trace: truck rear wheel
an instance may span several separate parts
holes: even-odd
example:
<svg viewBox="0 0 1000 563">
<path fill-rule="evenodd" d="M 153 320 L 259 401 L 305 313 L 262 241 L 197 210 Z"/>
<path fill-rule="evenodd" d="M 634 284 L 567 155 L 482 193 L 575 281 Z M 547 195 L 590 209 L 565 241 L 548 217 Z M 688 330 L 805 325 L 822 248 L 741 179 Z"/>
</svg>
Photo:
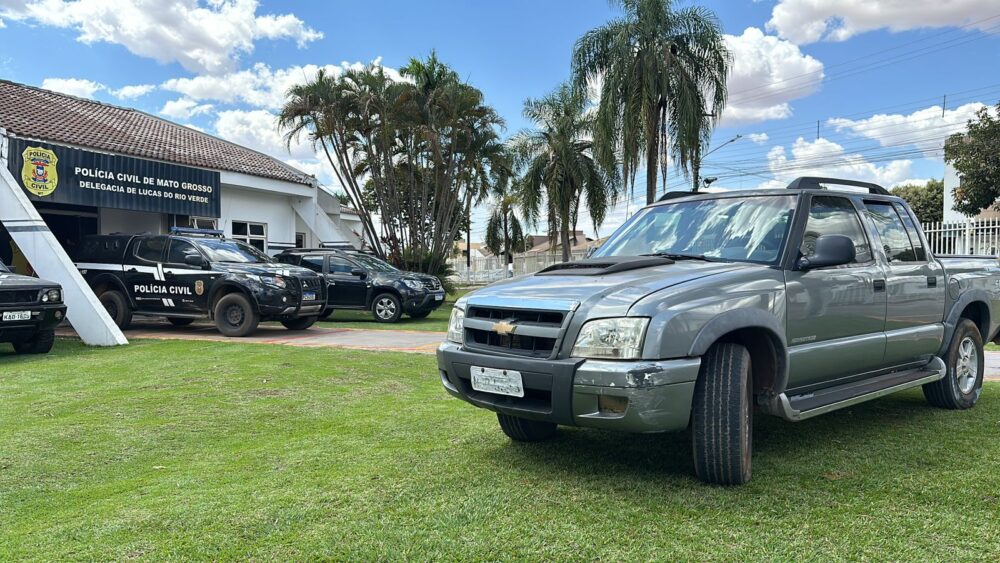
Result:
<svg viewBox="0 0 1000 563">
<path fill-rule="evenodd" d="M 104 291 L 100 296 L 99 300 L 109 315 L 118 327 L 123 330 L 127 329 L 130 325 L 132 320 L 132 311 L 126 298 L 122 292 L 115 290 Z"/>
<path fill-rule="evenodd" d="M 554 423 L 536 421 L 508 415 L 497 413 L 498 422 L 501 428 L 506 435 L 514 441 L 523 442 L 532 442 L 543 441 L 552 437 L 556 432 L 558 426 Z"/>
<path fill-rule="evenodd" d="M 54 342 L 54 331 L 50 330 L 46 331 L 41 331 L 34 335 L 32 339 L 20 342 L 13 343 L 14 350 L 18 354 L 46 354 L 52 349 Z"/>
<path fill-rule="evenodd" d="M 701 370 L 696 384 L 692 409 L 692 440 L 695 470 L 699 479 L 707 483 L 723 485 L 737 485 L 749 482 L 752 472 L 751 459 L 752 449 L 753 393 L 750 372 L 750 355 L 744 346 L 734 343 L 719 343 L 712 346 L 702 359 Z"/>
<path fill-rule="evenodd" d="M 975 323 L 968 319 L 962 319 L 957 325 L 945 358 L 947 373 L 943 379 L 924 385 L 923 390 L 926 399 L 932 406 L 948 409 L 967 409 L 974 406 L 981 395 L 985 368 L 984 351 L 982 336 Z"/>
<path fill-rule="evenodd" d="M 228 337 L 246 337 L 255 331 L 260 321 L 260 316 L 254 309 L 249 299 L 241 293 L 230 293 L 221 298 L 215 307 L 215 323 L 219 332 Z"/>
</svg>

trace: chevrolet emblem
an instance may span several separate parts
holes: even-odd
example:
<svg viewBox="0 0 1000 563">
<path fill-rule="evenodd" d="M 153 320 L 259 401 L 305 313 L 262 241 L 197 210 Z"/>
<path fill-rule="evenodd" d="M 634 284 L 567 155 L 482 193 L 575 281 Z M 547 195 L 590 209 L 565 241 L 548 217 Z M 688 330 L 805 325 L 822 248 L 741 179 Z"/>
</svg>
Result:
<svg viewBox="0 0 1000 563">
<path fill-rule="evenodd" d="M 492 331 L 500 335 L 509 335 L 514 333 L 517 327 L 512 323 L 505 320 L 495 323 L 492 327 Z"/>
</svg>

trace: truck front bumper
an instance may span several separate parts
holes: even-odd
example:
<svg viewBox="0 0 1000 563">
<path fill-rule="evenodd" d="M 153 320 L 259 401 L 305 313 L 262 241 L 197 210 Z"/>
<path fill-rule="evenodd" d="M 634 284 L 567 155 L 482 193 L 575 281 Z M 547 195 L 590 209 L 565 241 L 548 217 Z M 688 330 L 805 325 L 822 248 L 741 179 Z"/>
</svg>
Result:
<svg viewBox="0 0 1000 563">
<path fill-rule="evenodd" d="M 478 407 L 509 415 L 561 424 L 639 433 L 681 430 L 688 426 L 694 389 L 700 366 L 700 359 L 610 361 L 577 359 L 547 360 L 483 354 L 465 350 L 457 344 L 445 342 L 437 350 L 439 373 L 443 386 L 451 394 Z M 526 396 L 522 398 L 480 392 L 471 388 L 470 366 L 515 370 L 520 371 Z"/>
<path fill-rule="evenodd" d="M 12 342 L 21 341 L 27 338 L 31 338 L 40 331 L 52 330 L 64 319 L 67 308 L 62 304 L 42 305 L 33 304 L 29 305 L 5 305 L 0 308 L 0 320 L 3 312 L 12 312 L 31 311 L 31 320 L 7 321 L 0 321 L 0 342 Z"/>
</svg>

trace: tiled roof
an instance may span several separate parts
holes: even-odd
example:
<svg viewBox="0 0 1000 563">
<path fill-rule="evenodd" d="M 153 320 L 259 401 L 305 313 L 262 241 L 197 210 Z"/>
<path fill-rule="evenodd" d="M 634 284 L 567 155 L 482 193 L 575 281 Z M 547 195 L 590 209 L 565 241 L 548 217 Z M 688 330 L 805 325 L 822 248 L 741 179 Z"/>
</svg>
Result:
<svg viewBox="0 0 1000 563">
<path fill-rule="evenodd" d="M 134 109 L 119 107 L 7 81 L 0 80 L 0 127 L 17 136 L 80 146 L 97 150 L 203 168 L 234 172 L 311 186 L 315 181 L 312 177 L 270 156 Z"/>
</svg>

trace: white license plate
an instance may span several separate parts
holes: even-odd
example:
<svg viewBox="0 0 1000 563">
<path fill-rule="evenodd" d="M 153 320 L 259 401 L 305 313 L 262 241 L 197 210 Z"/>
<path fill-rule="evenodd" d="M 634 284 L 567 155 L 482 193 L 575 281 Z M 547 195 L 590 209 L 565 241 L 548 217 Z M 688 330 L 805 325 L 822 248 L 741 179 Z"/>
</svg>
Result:
<svg viewBox="0 0 1000 563">
<path fill-rule="evenodd" d="M 3 313 L 2 318 L 3 321 L 24 321 L 31 320 L 31 311 L 9 311 Z"/>
<path fill-rule="evenodd" d="M 437 301 L 443 301 L 444 297 L 444 295 L 442 294 L 436 294 L 433 298 Z"/>
<path fill-rule="evenodd" d="M 316 300 L 316 293 L 312 292 L 304 292 L 303 295 L 303 300 L 306 301 L 312 301 Z"/>
<path fill-rule="evenodd" d="M 517 371 L 473 366 L 470 368 L 472 388 L 477 391 L 517 397 L 524 397 L 524 391 L 521 373 Z"/>
</svg>

